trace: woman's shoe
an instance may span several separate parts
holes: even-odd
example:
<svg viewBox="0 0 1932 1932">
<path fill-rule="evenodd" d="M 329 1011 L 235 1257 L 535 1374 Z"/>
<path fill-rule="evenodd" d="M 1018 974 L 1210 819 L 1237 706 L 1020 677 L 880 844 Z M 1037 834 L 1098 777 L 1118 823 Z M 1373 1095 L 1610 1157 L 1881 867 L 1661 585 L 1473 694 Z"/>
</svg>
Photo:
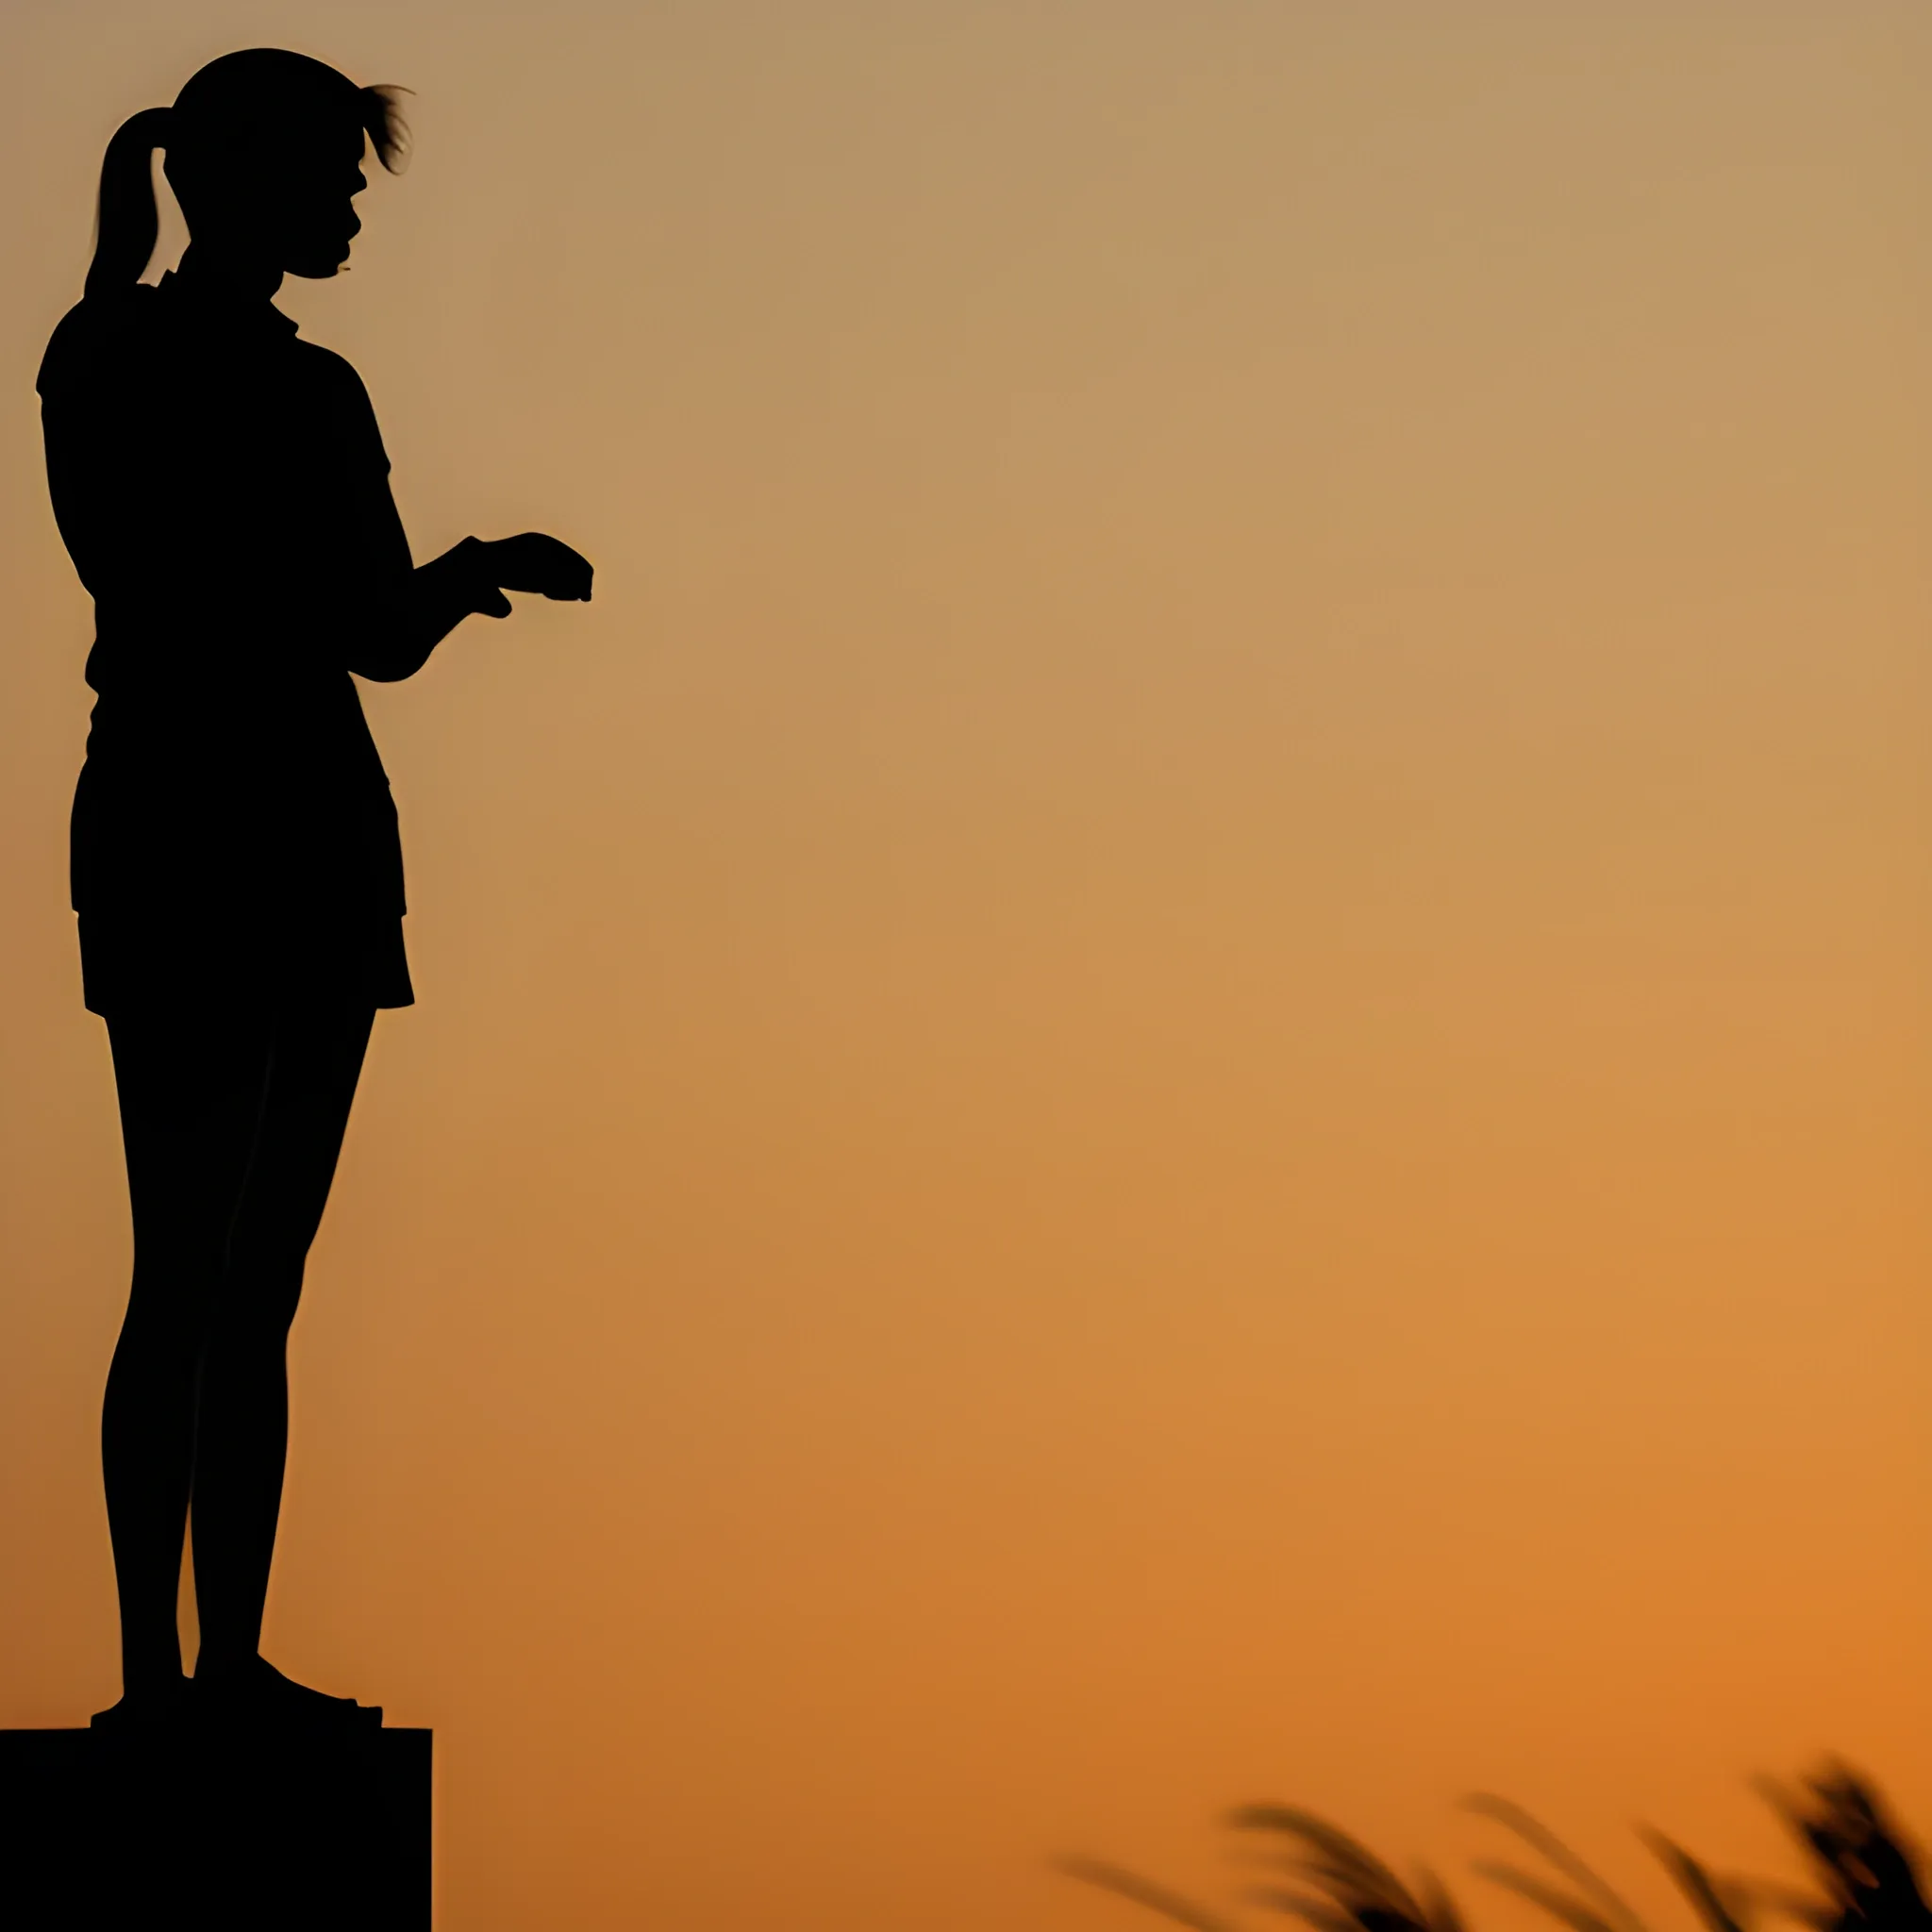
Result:
<svg viewBox="0 0 1932 1932">
<path fill-rule="evenodd" d="M 192 1683 L 192 1705 L 197 1717 L 220 1724 L 280 1729 L 375 1730 L 383 1724 L 381 1707 L 362 1707 L 353 1699 L 333 1697 L 292 1681 L 258 1656 L 240 1667 L 206 1673 L 199 1667 Z"/>
<path fill-rule="evenodd" d="M 114 1705 L 90 1717 L 91 1729 L 118 1733 L 155 1731 L 184 1723 L 191 1712 L 190 1680 L 181 1674 L 123 1694 Z"/>
</svg>

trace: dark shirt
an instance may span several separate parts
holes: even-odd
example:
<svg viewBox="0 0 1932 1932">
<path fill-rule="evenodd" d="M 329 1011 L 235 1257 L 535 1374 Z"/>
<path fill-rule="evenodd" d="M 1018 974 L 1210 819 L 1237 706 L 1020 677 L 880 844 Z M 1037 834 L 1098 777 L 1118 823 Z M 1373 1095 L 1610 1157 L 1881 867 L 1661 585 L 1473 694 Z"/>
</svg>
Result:
<svg viewBox="0 0 1932 1932">
<path fill-rule="evenodd" d="M 343 358 L 298 338 L 295 325 L 266 302 L 244 303 L 174 277 L 74 308 L 55 330 L 39 375 L 50 485 L 61 534 L 96 607 L 96 637 L 85 673 L 97 696 L 73 820 L 72 874 L 90 1008 L 102 1012 L 133 999 L 283 997 L 296 990 L 387 1006 L 412 999 L 402 944 L 403 879 L 394 808 L 349 669 L 412 573 L 409 548 L 389 488 L 387 458 L 364 386 Z"/>
</svg>

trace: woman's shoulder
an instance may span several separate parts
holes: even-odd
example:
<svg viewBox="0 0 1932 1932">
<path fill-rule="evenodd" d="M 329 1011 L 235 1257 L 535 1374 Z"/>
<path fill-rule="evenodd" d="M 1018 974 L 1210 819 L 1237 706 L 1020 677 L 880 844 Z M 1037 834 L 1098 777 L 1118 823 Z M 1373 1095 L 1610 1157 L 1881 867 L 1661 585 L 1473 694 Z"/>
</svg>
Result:
<svg viewBox="0 0 1932 1932">
<path fill-rule="evenodd" d="M 375 460 L 386 471 L 388 463 L 373 405 L 363 381 L 352 364 L 337 352 L 300 339 L 291 339 L 290 348 L 296 352 L 303 383 L 333 426 L 334 432 L 358 457 Z"/>
<path fill-rule="evenodd" d="M 86 297 L 67 311 L 50 337 L 35 384 L 43 398 L 92 381 L 139 358 L 151 341 L 157 318 L 154 289 L 144 284 L 137 284 L 110 294 Z"/>
<path fill-rule="evenodd" d="M 338 352 L 299 337 L 291 337 L 290 347 L 298 358 L 304 379 L 317 390 L 327 391 L 336 397 L 369 405 L 366 387 L 353 364 Z"/>
</svg>

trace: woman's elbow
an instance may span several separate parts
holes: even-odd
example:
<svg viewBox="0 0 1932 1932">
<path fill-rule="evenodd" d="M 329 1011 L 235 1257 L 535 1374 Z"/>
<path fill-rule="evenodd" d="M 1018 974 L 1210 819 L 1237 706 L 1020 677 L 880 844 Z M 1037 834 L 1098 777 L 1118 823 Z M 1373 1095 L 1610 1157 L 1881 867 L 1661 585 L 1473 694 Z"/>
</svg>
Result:
<svg viewBox="0 0 1932 1932">
<path fill-rule="evenodd" d="M 424 638 L 418 626 L 396 621 L 391 613 L 383 612 L 383 620 L 359 625 L 351 633 L 346 659 L 348 669 L 358 676 L 375 682 L 396 682 L 408 678 L 423 666 L 433 648 L 433 641 Z"/>
<path fill-rule="evenodd" d="M 384 683 L 399 682 L 413 675 L 425 660 L 426 655 L 391 654 L 367 650 L 349 658 L 346 666 L 352 674 L 367 681 Z"/>
</svg>

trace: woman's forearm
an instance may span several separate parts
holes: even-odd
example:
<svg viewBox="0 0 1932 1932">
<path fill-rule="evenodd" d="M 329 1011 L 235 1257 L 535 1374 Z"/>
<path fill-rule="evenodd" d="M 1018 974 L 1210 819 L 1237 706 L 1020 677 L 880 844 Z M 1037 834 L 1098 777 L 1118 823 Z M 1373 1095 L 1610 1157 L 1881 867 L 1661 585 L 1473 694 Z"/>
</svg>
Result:
<svg viewBox="0 0 1932 1932">
<path fill-rule="evenodd" d="M 394 592 L 369 614 L 366 630 L 356 641 L 347 666 L 354 674 L 376 681 L 396 681 L 412 675 L 427 659 L 439 643 L 468 615 L 498 610 L 503 602 L 486 561 L 487 545 L 471 536 L 430 562 L 414 569 Z"/>
</svg>

